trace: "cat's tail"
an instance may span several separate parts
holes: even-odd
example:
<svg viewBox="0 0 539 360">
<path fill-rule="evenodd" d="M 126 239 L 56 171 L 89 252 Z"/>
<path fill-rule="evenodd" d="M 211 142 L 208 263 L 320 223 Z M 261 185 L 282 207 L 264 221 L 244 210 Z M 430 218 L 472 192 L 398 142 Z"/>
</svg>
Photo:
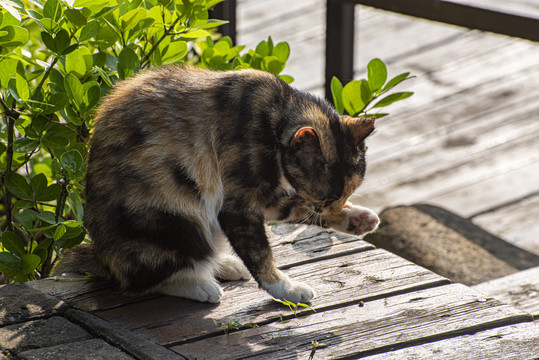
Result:
<svg viewBox="0 0 539 360">
<path fill-rule="evenodd" d="M 55 266 L 53 270 L 53 275 L 72 274 L 78 274 L 82 275 L 91 274 L 103 278 L 109 278 L 110 276 L 104 267 L 96 258 L 93 249 L 92 244 L 88 243 L 83 243 L 71 249 L 67 249 L 63 251 L 62 257 L 58 263 Z"/>
</svg>

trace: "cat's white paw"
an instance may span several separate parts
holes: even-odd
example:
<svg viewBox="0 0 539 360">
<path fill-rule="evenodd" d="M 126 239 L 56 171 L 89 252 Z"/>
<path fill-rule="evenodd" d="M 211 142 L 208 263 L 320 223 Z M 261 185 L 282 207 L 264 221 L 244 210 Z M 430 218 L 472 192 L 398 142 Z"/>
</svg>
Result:
<svg viewBox="0 0 539 360">
<path fill-rule="evenodd" d="M 376 213 L 371 210 L 367 208 L 362 207 L 349 204 L 346 204 L 343 209 L 346 214 L 348 224 L 346 230 L 351 233 L 358 236 L 367 234 L 372 232 L 376 230 L 380 222 L 379 218 Z"/>
<path fill-rule="evenodd" d="M 227 254 L 222 254 L 217 260 L 218 268 L 215 276 L 219 279 L 229 281 L 242 280 L 246 280 L 250 279 L 250 274 L 249 272 L 239 258 L 233 255 Z"/>
<path fill-rule="evenodd" d="M 263 284 L 262 286 L 269 294 L 275 298 L 283 300 L 287 300 L 294 303 L 302 303 L 309 302 L 315 295 L 314 290 L 309 286 L 305 284 L 291 280 L 287 277 L 283 277 L 281 281 L 273 284 Z"/>
<path fill-rule="evenodd" d="M 220 285 L 214 279 L 205 279 L 195 283 L 179 283 L 171 284 L 157 291 L 162 294 L 180 297 L 202 302 L 216 303 L 219 302 L 223 295 L 223 291 Z"/>
</svg>

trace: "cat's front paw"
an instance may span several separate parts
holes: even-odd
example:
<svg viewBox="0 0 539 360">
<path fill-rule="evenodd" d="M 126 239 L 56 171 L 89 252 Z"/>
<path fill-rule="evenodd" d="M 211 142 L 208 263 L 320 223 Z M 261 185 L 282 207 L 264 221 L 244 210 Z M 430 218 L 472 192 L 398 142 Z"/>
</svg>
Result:
<svg viewBox="0 0 539 360">
<path fill-rule="evenodd" d="M 279 282 L 272 284 L 262 286 L 269 294 L 275 298 L 283 300 L 287 300 L 294 303 L 302 303 L 309 302 L 315 295 L 314 290 L 309 286 L 303 283 L 294 281 L 284 276 Z"/>
<path fill-rule="evenodd" d="M 346 230 L 351 233 L 358 236 L 367 234 L 372 232 L 376 230 L 380 222 L 379 218 L 376 213 L 369 209 L 363 207 L 346 204 L 343 209 L 347 217 L 348 223 Z"/>
</svg>

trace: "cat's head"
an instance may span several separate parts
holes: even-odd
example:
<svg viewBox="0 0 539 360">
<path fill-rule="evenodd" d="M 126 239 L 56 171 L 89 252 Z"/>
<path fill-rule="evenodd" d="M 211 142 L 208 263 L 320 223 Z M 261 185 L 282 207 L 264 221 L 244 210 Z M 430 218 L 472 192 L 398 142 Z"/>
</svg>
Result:
<svg viewBox="0 0 539 360">
<path fill-rule="evenodd" d="M 302 126 L 298 129 L 294 129 L 283 157 L 283 167 L 287 178 L 296 191 L 297 195 L 312 206 L 312 210 L 318 213 L 337 213 L 341 211 L 347 199 L 362 183 L 366 169 L 365 154 L 366 150 L 365 139 L 374 131 L 374 117 L 356 118 L 348 116 L 340 116 L 334 115 L 329 118 L 313 121 L 307 126 Z"/>
</svg>

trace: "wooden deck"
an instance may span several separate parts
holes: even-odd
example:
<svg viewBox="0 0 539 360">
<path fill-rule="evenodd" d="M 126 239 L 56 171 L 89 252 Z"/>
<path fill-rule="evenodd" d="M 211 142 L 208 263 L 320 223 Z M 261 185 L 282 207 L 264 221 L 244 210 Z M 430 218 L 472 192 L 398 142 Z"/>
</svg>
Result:
<svg viewBox="0 0 539 360">
<path fill-rule="evenodd" d="M 168 296 L 130 297 L 118 295 L 108 284 L 79 281 L 56 281 L 48 279 L 32 282 L 31 286 L 64 300 L 67 304 L 110 322 L 118 328 L 117 332 L 127 331 L 141 336 L 188 359 L 350 359 L 381 354 L 404 348 L 408 355 L 399 359 L 418 359 L 417 354 L 436 353 L 441 346 L 452 359 L 530 358 L 539 355 L 539 325 L 533 318 L 538 308 L 533 308 L 534 314 L 515 308 L 460 284 L 452 284 L 446 279 L 386 251 L 378 249 L 356 237 L 311 226 L 281 224 L 268 229 L 279 266 L 294 279 L 303 281 L 314 287 L 318 294 L 310 304 L 313 310 L 300 307 L 296 313 L 274 300 L 252 281 L 223 283 L 225 294 L 220 304 L 205 304 Z M 115 346 L 124 346 L 113 334 L 104 340 Z M 461 343 L 472 343 L 482 345 L 460 347 L 457 352 L 448 351 Z M 93 334 L 101 334 L 89 325 L 80 324 Z M 129 352 L 129 345 L 123 350 Z"/>
<path fill-rule="evenodd" d="M 416 78 L 401 85 L 400 89 L 414 91 L 415 95 L 402 103 L 388 108 L 392 115 L 378 121 L 376 134 L 369 138 L 368 168 L 366 181 L 353 198 L 354 202 L 379 210 L 391 206 L 425 202 L 441 206 L 473 221 L 494 234 L 529 251 L 539 253 L 539 123 L 539 43 L 437 23 L 356 5 L 355 79 L 365 77 L 365 66 L 371 58 L 379 57 L 389 65 L 390 77 L 409 70 Z M 325 22 L 325 2 L 320 0 L 275 1 L 238 0 L 238 42 L 252 47 L 270 34 L 275 41 L 288 41 L 291 46 L 291 57 L 285 72 L 295 77 L 295 87 L 323 95 Z M 496 1 L 497 6 L 509 7 L 518 12 L 537 13 L 539 9 L 533 0 Z"/>
<path fill-rule="evenodd" d="M 278 266 L 293 278 L 310 284 L 318 293 L 310 305 L 312 309 L 300 307 L 296 313 L 275 301 L 252 281 L 223 283 L 225 295 L 220 304 L 204 304 L 167 296 L 128 297 L 120 295 L 108 284 L 101 282 L 40 280 L 28 284 L 58 298 L 80 311 L 65 317 L 98 338 L 138 359 L 152 359 L 152 348 L 145 345 L 145 355 L 129 349 L 141 337 L 183 359 L 497 359 L 539 359 L 539 307 L 536 300 L 517 304 L 511 297 L 500 300 L 477 290 L 457 284 L 355 237 L 315 227 L 282 224 L 268 228 Z M 402 89 L 416 91 L 411 99 L 390 109 L 393 115 L 378 121 L 378 132 L 369 139 L 367 181 L 353 197 L 353 201 L 377 210 L 394 205 L 426 202 L 439 205 L 468 218 L 495 234 L 539 255 L 539 120 L 539 45 L 532 42 L 444 25 L 358 6 L 356 78 L 364 76 L 363 68 L 371 58 L 380 57 L 388 64 L 392 75 L 410 70 L 417 78 L 402 85 Z M 286 72 L 296 78 L 295 86 L 321 95 L 323 90 L 324 1 L 318 0 L 238 0 L 238 42 L 252 46 L 271 34 L 274 40 L 291 42 L 292 54 Z M 527 287 L 517 290 L 537 293 L 536 268 Z M 114 331 L 102 332 L 108 323 Z"/>
</svg>

